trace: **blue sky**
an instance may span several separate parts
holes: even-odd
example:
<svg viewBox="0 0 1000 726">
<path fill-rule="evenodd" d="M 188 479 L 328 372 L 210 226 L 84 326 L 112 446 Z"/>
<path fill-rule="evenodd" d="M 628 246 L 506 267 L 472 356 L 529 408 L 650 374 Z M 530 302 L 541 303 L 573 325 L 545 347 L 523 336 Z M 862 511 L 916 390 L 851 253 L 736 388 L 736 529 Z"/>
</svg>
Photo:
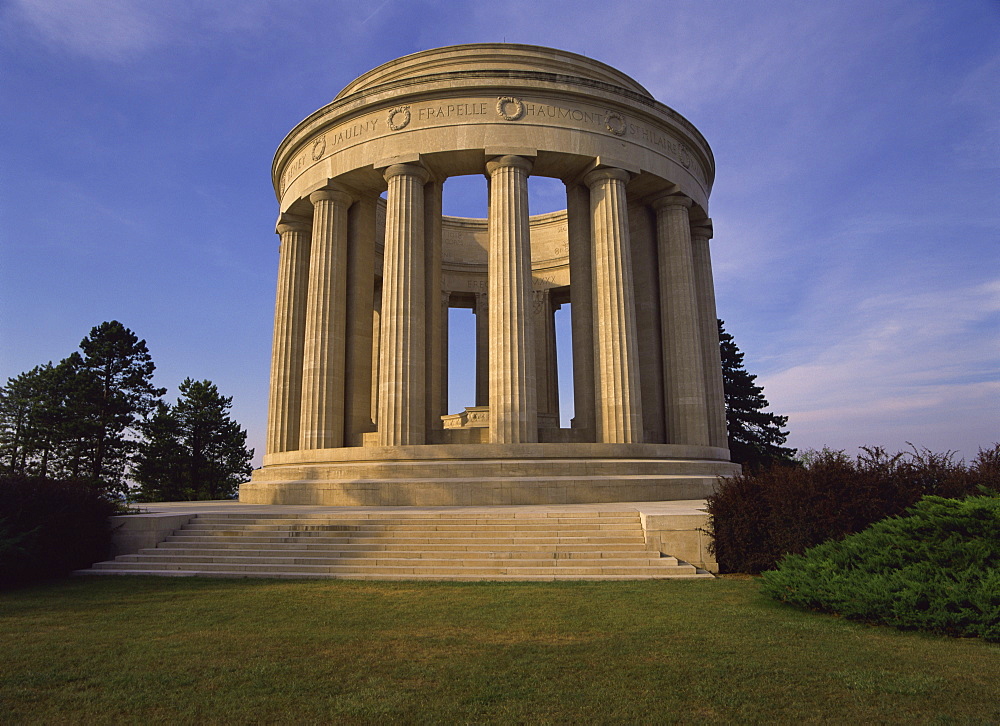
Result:
<svg viewBox="0 0 1000 726">
<path fill-rule="evenodd" d="M 969 457 L 1000 438 L 1000 1 L 838 0 L 834 2 L 678 1 L 475 2 L 194 0 L 8 0 L 0 6 L 0 243 L 0 379 L 68 355 L 95 324 L 116 318 L 146 339 L 157 366 L 156 382 L 171 391 L 187 376 L 211 379 L 228 395 L 258 454 L 263 450 L 277 245 L 273 230 L 277 209 L 269 173 L 273 152 L 289 130 L 360 74 L 396 57 L 433 47 L 472 42 L 517 42 L 557 47 L 594 57 L 627 73 L 701 129 L 715 152 L 718 170 L 711 206 L 718 309 L 775 411 L 789 416 L 791 446 L 854 449 L 869 443 L 900 449 L 908 442 Z M 485 201 L 470 206 L 458 181 L 446 184 L 446 212 L 480 214 Z M 533 212 L 553 209 L 553 187 L 539 184 L 532 198 Z"/>
</svg>

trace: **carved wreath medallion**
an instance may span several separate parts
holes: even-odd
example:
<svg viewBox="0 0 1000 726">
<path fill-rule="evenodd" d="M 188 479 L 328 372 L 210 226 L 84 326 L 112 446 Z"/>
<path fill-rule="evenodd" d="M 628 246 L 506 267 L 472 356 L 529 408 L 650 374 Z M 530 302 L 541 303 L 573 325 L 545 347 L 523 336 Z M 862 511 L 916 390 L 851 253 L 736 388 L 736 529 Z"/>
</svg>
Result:
<svg viewBox="0 0 1000 726">
<path fill-rule="evenodd" d="M 608 131 L 617 136 L 622 136 L 626 133 L 627 126 L 623 115 L 615 111 L 610 111 L 605 120 L 605 126 Z"/>
<path fill-rule="evenodd" d="M 317 162 L 323 155 L 326 149 L 326 140 L 324 135 L 315 140 L 312 145 L 312 159 Z"/>
<path fill-rule="evenodd" d="M 520 119 L 524 114 L 525 110 L 523 102 L 517 98 L 508 96 L 498 98 L 496 109 L 499 116 L 507 121 L 514 121 Z"/>
<path fill-rule="evenodd" d="M 387 124 L 391 130 L 396 131 L 403 129 L 408 125 L 411 119 L 410 107 L 408 105 L 395 107 L 389 110 L 387 120 Z"/>
<path fill-rule="evenodd" d="M 693 163 L 693 157 L 688 148 L 683 144 L 679 144 L 679 159 L 682 165 L 686 169 L 690 169 Z"/>
</svg>

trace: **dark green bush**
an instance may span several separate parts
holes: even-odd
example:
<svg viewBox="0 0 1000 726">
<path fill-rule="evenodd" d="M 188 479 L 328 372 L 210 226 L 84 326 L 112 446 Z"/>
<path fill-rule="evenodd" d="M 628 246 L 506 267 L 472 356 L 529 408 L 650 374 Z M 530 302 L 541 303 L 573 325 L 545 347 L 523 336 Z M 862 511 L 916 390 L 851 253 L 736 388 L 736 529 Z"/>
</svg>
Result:
<svg viewBox="0 0 1000 726">
<path fill-rule="evenodd" d="M 0 481 L 0 588 L 44 578 L 65 575 L 73 570 L 87 567 L 94 562 L 107 558 L 110 550 L 111 532 L 108 517 L 116 511 L 116 506 L 91 486 L 83 482 L 51 480 L 43 477 L 1 476 Z"/>
<path fill-rule="evenodd" d="M 777 569 L 763 573 L 762 592 L 778 600 L 802 607 L 834 613 L 844 617 L 895 626 L 1000 641 L 1000 496 L 978 496 L 960 500 L 928 496 L 899 517 L 888 518 L 844 539 L 821 544 L 800 555 L 788 555 L 779 564 Z"/>
<path fill-rule="evenodd" d="M 879 447 L 866 447 L 855 460 L 838 451 L 814 452 L 804 457 L 800 466 L 776 466 L 763 471 L 750 472 L 721 481 L 718 491 L 708 498 L 708 512 L 714 537 L 712 546 L 723 572 L 757 573 L 773 567 L 784 554 L 801 552 L 824 541 L 854 533 L 883 518 L 899 514 L 926 495 L 961 497 L 979 493 L 981 485 L 1000 492 L 1000 444 L 981 452 L 968 467 L 964 462 L 955 462 L 952 453 L 938 454 L 921 449 L 891 455 Z"/>
</svg>

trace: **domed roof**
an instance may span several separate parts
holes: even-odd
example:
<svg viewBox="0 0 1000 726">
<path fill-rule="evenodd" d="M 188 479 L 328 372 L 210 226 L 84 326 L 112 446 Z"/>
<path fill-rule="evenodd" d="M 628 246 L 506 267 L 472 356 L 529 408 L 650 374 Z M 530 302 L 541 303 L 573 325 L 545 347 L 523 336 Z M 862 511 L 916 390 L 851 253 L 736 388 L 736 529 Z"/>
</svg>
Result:
<svg viewBox="0 0 1000 726">
<path fill-rule="evenodd" d="M 571 84 L 574 78 L 611 85 L 651 98 L 651 94 L 632 78 L 608 65 L 575 53 L 540 46 L 500 43 L 483 43 L 450 46 L 418 52 L 386 63 L 362 75 L 343 89 L 335 100 L 360 92 L 372 91 L 384 85 L 430 78 L 440 79 L 509 74 L 515 78 L 524 74 L 540 74 Z"/>
</svg>

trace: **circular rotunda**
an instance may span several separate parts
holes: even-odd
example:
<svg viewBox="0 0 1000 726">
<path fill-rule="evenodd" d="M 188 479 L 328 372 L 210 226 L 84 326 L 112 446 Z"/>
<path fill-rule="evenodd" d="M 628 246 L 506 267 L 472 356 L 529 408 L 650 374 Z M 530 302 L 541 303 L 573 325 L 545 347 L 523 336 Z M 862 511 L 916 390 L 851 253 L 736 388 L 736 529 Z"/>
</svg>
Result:
<svg viewBox="0 0 1000 726">
<path fill-rule="evenodd" d="M 695 127 L 625 74 L 592 59 L 556 49 L 514 44 L 473 44 L 422 51 L 382 65 L 351 82 L 334 100 L 298 124 L 281 143 L 272 166 L 280 240 L 266 452 L 261 467 L 239 492 L 245 503 L 340 505 L 468 505 L 553 504 L 701 499 L 712 491 L 718 478 L 738 471 L 728 452 L 709 239 L 708 199 L 714 176 L 713 152 Z M 475 339 L 464 355 L 475 362 L 475 405 L 448 411 L 449 309 L 468 307 L 475 315 Z M 474 173 L 487 178 L 488 219 L 444 217 L 441 196 L 447 178 Z M 566 185 L 566 210 L 531 216 L 527 183 L 532 176 L 556 178 Z M 561 425 L 557 356 L 571 352 L 573 414 L 570 426 Z M 568 304 L 572 344 L 556 346 L 555 312 Z"/>
</svg>

